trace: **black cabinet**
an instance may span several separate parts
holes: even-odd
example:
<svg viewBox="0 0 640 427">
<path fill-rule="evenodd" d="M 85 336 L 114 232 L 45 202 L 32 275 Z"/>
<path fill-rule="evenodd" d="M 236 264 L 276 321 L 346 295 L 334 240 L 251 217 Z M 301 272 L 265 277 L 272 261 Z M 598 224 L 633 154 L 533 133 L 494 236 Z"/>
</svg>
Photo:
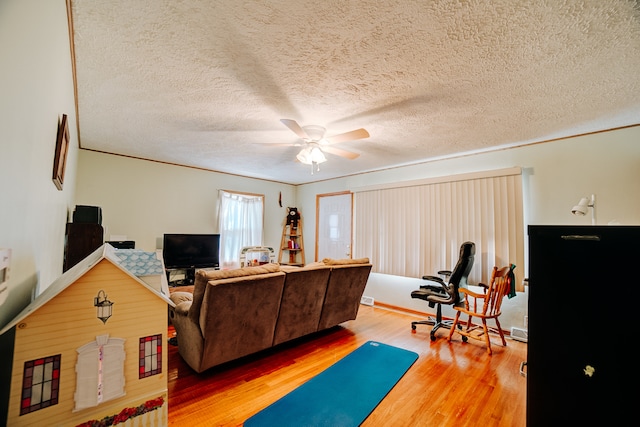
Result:
<svg viewBox="0 0 640 427">
<path fill-rule="evenodd" d="M 65 247 L 63 271 L 66 271 L 85 258 L 103 244 L 104 238 L 103 228 L 100 224 L 92 223 L 67 223 L 66 228 Z"/>
<path fill-rule="evenodd" d="M 636 292 L 640 287 L 637 264 L 640 260 L 640 227 L 630 226 L 529 226 L 529 287 L 527 385 L 527 426 L 581 425 L 631 425 L 637 422 L 634 392 L 638 380 L 635 346 L 638 337 L 632 313 L 636 310 Z"/>
</svg>

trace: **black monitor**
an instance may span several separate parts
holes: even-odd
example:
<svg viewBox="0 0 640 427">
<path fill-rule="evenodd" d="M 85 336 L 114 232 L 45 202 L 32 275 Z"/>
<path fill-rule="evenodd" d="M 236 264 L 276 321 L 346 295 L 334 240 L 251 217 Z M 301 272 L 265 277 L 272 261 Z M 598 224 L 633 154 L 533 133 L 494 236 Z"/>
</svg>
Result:
<svg viewBox="0 0 640 427">
<path fill-rule="evenodd" d="M 165 268 L 170 269 L 218 268 L 219 268 L 219 258 L 220 234 L 164 234 L 163 247 L 163 256 Z"/>
</svg>

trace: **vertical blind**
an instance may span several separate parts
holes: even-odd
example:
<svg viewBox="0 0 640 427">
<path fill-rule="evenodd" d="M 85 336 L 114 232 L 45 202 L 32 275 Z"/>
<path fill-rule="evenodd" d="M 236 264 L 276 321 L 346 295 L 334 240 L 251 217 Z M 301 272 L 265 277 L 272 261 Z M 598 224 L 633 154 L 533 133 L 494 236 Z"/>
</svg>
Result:
<svg viewBox="0 0 640 427">
<path fill-rule="evenodd" d="M 516 263 L 516 285 L 518 290 L 522 290 L 521 284 L 524 273 L 524 238 L 522 184 L 521 168 L 508 169 L 402 183 L 393 186 L 369 187 L 354 190 L 354 216 L 355 220 L 354 249 L 355 257 L 369 257 L 373 265 L 372 272 L 411 277 L 436 274 L 439 270 L 452 269 L 457 261 L 461 244 L 468 240 L 476 244 L 476 254 L 473 268 L 469 277 L 471 283 L 488 282 L 493 265 L 504 266 Z"/>
</svg>

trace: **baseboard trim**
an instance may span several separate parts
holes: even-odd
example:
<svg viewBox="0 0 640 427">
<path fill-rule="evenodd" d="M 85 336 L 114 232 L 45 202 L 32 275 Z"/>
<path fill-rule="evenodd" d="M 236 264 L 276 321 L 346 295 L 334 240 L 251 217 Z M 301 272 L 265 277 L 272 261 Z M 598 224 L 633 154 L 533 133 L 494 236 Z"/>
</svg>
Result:
<svg viewBox="0 0 640 427">
<path fill-rule="evenodd" d="M 436 314 L 434 313 L 423 312 L 398 306 L 393 305 L 378 301 L 375 302 L 375 307 L 403 313 L 427 318 L 436 316 Z M 503 333 L 515 340 L 515 338 L 511 336 L 511 331 L 503 329 Z M 446 316 L 442 316 L 443 320 L 448 320 L 453 321 L 454 319 Z M 460 323 L 466 326 L 466 322 L 462 320 Z"/>
</svg>

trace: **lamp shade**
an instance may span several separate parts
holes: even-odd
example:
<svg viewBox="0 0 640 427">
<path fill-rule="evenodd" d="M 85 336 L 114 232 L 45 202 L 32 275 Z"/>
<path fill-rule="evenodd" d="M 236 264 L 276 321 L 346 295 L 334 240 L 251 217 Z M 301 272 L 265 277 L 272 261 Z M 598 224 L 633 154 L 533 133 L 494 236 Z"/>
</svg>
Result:
<svg viewBox="0 0 640 427">
<path fill-rule="evenodd" d="M 572 209 L 572 213 L 575 215 L 583 216 L 587 214 L 589 207 L 589 200 L 583 196 L 577 206 L 576 204 Z"/>
<path fill-rule="evenodd" d="M 585 216 L 591 207 L 592 220 L 592 224 L 596 226 L 595 209 L 595 195 L 591 195 L 591 197 L 582 197 L 578 204 L 574 206 L 571 210 L 572 214 L 580 216 Z"/>
<path fill-rule="evenodd" d="M 301 163 L 309 165 L 313 164 L 317 164 L 325 162 L 327 160 L 322 151 L 319 147 L 315 146 L 309 146 L 304 148 L 300 151 L 296 157 Z"/>
</svg>

